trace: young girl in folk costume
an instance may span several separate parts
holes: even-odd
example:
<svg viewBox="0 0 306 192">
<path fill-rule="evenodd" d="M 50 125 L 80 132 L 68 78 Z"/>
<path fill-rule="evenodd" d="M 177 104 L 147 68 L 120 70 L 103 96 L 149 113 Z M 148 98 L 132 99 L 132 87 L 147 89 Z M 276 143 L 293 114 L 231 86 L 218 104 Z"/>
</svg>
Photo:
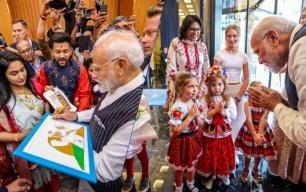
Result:
<svg viewBox="0 0 306 192">
<path fill-rule="evenodd" d="M 204 122 L 201 118 L 205 115 L 204 110 L 203 104 L 195 99 L 198 93 L 198 82 L 195 76 L 190 74 L 182 74 L 177 77 L 175 84 L 175 87 L 177 95 L 177 99 L 171 107 L 169 112 L 170 120 L 169 119 L 171 138 L 167 158 L 168 162 L 175 168 L 176 172 L 175 178 L 176 188 L 176 192 L 182 191 L 183 187 L 182 183 L 184 171 L 187 170 L 187 185 L 191 192 L 195 192 L 200 191 L 194 185 L 194 166 L 202 152 L 202 148 L 201 143 L 202 135 L 201 128 Z"/>
<path fill-rule="evenodd" d="M 46 168 L 28 163 L 28 162 L 20 158 L 13 156 L 13 152 L 17 148 L 19 144 L 42 116 L 44 111 L 44 103 L 40 96 L 41 87 L 37 84 L 38 82 L 31 78 L 29 74 L 24 60 L 19 55 L 6 51 L 4 51 L 0 53 L 0 103 L 0 144 L 5 146 L 9 155 L 14 161 L 14 167 L 18 176 L 32 180 L 34 191 L 44 192 L 42 191 L 57 191 L 59 185 L 59 181 L 52 171 Z"/>
<path fill-rule="evenodd" d="M 261 182 L 263 178 L 258 168 L 261 158 L 268 160 L 276 159 L 276 145 L 273 138 L 274 138 L 272 131 L 269 126 L 266 120 L 270 111 L 264 109 L 257 106 L 249 99 L 245 104 L 245 110 L 246 120 L 239 133 L 237 139 L 235 143 L 236 147 L 244 153 L 245 162 L 243 171 L 240 177 L 241 182 L 246 183 L 248 179 L 248 174 L 250 161 L 252 156 L 254 157 L 254 162 L 252 174 L 257 182 Z M 258 87 L 260 89 L 261 83 L 257 81 L 253 81 L 250 86 Z"/>
<path fill-rule="evenodd" d="M 232 128 L 228 125 L 236 118 L 237 112 L 235 102 L 232 98 L 224 94 L 226 83 L 227 75 L 222 67 L 217 65 L 215 65 L 208 69 L 207 82 L 208 90 L 208 94 L 205 98 L 206 104 L 208 108 L 207 115 L 205 119 L 206 123 L 203 130 L 203 154 L 199 159 L 198 168 L 197 170 L 199 174 L 209 179 L 205 184 L 206 189 L 211 189 L 213 184 L 213 180 L 217 178 L 221 179 L 224 185 L 230 185 L 229 175 L 235 168 L 235 150 L 231 135 Z"/>
</svg>

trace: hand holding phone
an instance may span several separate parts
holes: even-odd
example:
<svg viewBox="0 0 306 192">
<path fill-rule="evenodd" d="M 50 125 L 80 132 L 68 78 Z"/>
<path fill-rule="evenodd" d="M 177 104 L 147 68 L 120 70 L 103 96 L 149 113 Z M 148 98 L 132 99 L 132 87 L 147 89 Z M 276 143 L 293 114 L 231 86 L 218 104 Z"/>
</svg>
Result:
<svg viewBox="0 0 306 192">
<path fill-rule="evenodd" d="M 105 15 L 107 15 L 108 10 L 108 6 L 104 4 L 100 6 L 99 11 L 100 12 L 104 14 Z"/>
<path fill-rule="evenodd" d="M 56 10 L 66 8 L 67 5 L 66 4 L 65 0 L 54 0 L 49 2 L 49 6 L 54 9 L 58 9 Z"/>
</svg>

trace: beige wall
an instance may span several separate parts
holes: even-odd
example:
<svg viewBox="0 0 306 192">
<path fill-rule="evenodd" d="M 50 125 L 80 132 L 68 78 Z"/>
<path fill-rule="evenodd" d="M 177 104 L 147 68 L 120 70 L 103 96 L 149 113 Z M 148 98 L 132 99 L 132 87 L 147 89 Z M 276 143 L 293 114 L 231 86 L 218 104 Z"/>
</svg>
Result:
<svg viewBox="0 0 306 192">
<path fill-rule="evenodd" d="M 12 21 L 16 20 L 17 19 L 23 19 L 27 22 L 28 26 L 28 29 L 31 37 L 35 39 L 36 35 L 36 32 L 39 19 L 40 9 L 41 9 L 43 0 L 7 0 L 8 5 L 10 9 L 10 12 Z"/>
<path fill-rule="evenodd" d="M 12 33 L 12 27 L 10 23 L 12 22 L 10 14 L 10 11 L 7 2 L 7 0 L 0 0 L 0 16 L 1 20 L 0 25 L 0 32 L 1 32 L 8 43 L 9 44 L 11 44 L 13 42 Z"/>
<path fill-rule="evenodd" d="M 136 16 L 136 28 L 139 33 L 142 34 L 144 25 L 146 20 L 146 15 L 148 8 L 152 6 L 157 4 L 157 0 L 134 0 L 133 12 Z"/>
</svg>

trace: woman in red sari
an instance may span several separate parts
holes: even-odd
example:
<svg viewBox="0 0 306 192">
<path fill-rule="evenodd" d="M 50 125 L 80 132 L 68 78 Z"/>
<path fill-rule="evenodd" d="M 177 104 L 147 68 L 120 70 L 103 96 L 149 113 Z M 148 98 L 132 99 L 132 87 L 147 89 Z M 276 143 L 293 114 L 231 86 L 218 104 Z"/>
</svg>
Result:
<svg viewBox="0 0 306 192">
<path fill-rule="evenodd" d="M 53 173 L 53 171 L 43 167 L 28 163 L 28 162 L 20 158 L 14 157 L 12 154 L 19 144 L 30 131 L 36 123 L 42 116 L 44 112 L 44 103 L 38 92 L 41 91 L 39 85 L 35 79 L 31 79 L 23 59 L 19 56 L 10 52 L 4 51 L 0 53 L 0 96 L 1 117 L 0 126 L 0 140 L 3 150 L 3 146 L 7 149 L 7 153 L 3 152 L 1 158 L 12 159 L 18 176 L 32 180 L 34 191 L 44 192 L 45 191 L 57 191 L 59 183 L 56 177 Z"/>
</svg>

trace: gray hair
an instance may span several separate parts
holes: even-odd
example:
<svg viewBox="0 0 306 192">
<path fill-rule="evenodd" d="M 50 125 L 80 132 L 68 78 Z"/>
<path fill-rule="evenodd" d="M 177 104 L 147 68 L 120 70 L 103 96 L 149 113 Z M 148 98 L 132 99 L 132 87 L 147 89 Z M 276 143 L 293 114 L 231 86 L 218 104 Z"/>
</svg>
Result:
<svg viewBox="0 0 306 192">
<path fill-rule="evenodd" d="M 126 58 L 131 64 L 134 68 L 138 67 L 142 66 L 141 65 L 144 61 L 144 53 L 138 40 L 134 33 L 124 30 L 114 30 L 116 31 L 111 31 L 106 33 L 99 37 L 94 46 L 94 50 L 102 46 L 105 50 L 109 60 L 113 60 L 122 57 Z"/>
<path fill-rule="evenodd" d="M 17 42 L 16 45 L 17 50 L 19 46 L 19 45 L 23 43 L 24 43 L 30 46 L 31 47 L 32 47 L 29 42 L 28 40 L 21 40 Z"/>
<path fill-rule="evenodd" d="M 260 21 L 253 31 L 252 35 L 252 39 L 256 37 L 256 39 L 261 38 L 263 38 L 266 33 L 270 30 L 274 30 L 280 33 L 282 33 L 286 34 L 291 33 L 294 28 L 297 24 L 297 23 L 288 19 L 282 17 L 276 16 L 269 16 Z"/>
</svg>

